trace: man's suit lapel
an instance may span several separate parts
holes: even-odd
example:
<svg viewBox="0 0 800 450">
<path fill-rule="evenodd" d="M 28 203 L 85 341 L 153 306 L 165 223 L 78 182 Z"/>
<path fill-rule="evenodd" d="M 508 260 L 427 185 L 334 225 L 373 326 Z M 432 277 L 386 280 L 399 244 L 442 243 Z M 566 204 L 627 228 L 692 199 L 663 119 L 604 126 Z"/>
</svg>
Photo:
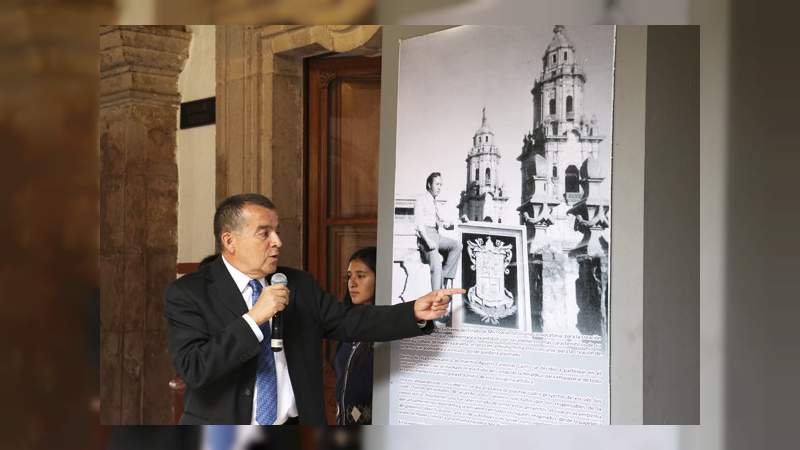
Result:
<svg viewBox="0 0 800 450">
<path fill-rule="evenodd" d="M 214 300 L 222 304 L 236 316 L 240 316 L 244 314 L 248 311 L 247 307 L 243 300 L 242 295 L 224 264 L 221 254 L 212 263 L 210 272 L 212 285 L 211 292 L 216 298 Z"/>
</svg>

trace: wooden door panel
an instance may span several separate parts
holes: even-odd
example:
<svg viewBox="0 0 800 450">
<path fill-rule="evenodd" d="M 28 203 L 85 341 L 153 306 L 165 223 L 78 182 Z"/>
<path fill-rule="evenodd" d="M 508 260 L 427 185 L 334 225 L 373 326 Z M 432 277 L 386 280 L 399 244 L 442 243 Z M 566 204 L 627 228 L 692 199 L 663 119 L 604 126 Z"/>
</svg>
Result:
<svg viewBox="0 0 800 450">
<path fill-rule="evenodd" d="M 330 151 L 328 159 L 329 188 L 328 203 L 328 218 L 337 218 L 374 217 L 377 211 L 377 186 L 379 131 L 379 115 L 380 81 L 368 78 L 342 77 L 337 85 L 331 89 L 332 107 L 335 113 L 331 119 L 332 125 L 329 129 Z"/>
<path fill-rule="evenodd" d="M 380 58 L 352 57 L 354 58 L 309 59 L 307 70 L 308 127 L 307 216 L 308 229 L 306 245 L 308 268 L 325 287 L 328 258 L 327 249 L 327 227 L 349 223 L 363 223 L 365 219 L 377 224 L 377 179 L 379 134 Z"/>
<path fill-rule="evenodd" d="M 346 287 L 344 279 L 349 256 L 356 250 L 376 243 L 377 222 L 379 121 L 380 97 L 380 58 L 350 57 L 307 60 L 307 159 L 308 167 L 306 180 L 308 204 L 306 211 L 307 224 L 306 247 L 307 268 L 326 290 L 342 298 Z M 335 424 L 335 403 L 334 398 L 335 376 L 332 366 L 336 344 L 329 341 L 324 348 L 323 364 L 327 419 L 330 424 Z"/>
</svg>

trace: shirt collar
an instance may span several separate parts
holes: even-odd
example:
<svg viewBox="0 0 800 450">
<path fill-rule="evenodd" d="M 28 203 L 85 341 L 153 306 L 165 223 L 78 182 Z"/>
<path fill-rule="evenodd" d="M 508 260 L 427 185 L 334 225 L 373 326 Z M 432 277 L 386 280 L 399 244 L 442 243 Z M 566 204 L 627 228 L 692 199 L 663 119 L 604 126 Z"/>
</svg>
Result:
<svg viewBox="0 0 800 450">
<path fill-rule="evenodd" d="M 428 200 L 434 204 L 436 204 L 436 199 L 430 191 L 426 189 L 425 193 L 428 199 Z"/>
<path fill-rule="evenodd" d="M 236 268 L 227 261 L 224 256 L 221 255 L 223 262 L 234 281 L 239 291 L 243 293 L 248 286 L 251 279 L 249 276 L 243 273 Z M 265 279 L 261 278 L 257 280 L 264 286 L 264 280 Z"/>
</svg>

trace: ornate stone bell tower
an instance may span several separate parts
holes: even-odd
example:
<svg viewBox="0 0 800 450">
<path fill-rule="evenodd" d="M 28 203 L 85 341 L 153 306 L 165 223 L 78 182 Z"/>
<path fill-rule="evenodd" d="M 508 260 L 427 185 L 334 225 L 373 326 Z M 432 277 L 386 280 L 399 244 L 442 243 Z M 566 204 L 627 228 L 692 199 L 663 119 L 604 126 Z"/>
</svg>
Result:
<svg viewBox="0 0 800 450">
<path fill-rule="evenodd" d="M 467 167 L 467 180 L 465 189 L 462 193 L 458 207 L 459 215 L 473 221 L 482 221 L 501 222 L 503 212 L 508 199 L 504 194 L 499 171 L 501 155 L 498 148 L 494 142 L 494 133 L 487 121 L 485 108 L 482 109 L 482 125 L 474 134 L 471 148 L 466 159 Z"/>
</svg>

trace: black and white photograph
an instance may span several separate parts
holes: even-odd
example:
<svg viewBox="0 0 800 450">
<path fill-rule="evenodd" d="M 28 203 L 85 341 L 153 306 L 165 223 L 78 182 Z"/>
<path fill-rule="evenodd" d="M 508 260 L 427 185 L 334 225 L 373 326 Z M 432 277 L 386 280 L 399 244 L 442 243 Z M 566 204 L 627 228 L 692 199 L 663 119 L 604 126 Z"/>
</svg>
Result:
<svg viewBox="0 0 800 450">
<path fill-rule="evenodd" d="M 479 325 L 530 331 L 530 324 L 527 313 L 530 309 L 527 303 L 528 296 L 524 295 L 527 287 L 527 256 L 525 249 L 524 227 L 473 222 L 460 225 L 462 242 L 461 285 L 468 292 L 461 296 L 461 304 L 453 307 L 456 325 L 469 326 Z"/>
<path fill-rule="evenodd" d="M 476 291 L 455 297 L 446 326 L 480 324 L 548 333 L 598 335 L 606 339 L 608 318 L 612 116 L 615 27 L 611 26 L 554 26 L 548 28 L 461 26 L 401 42 L 398 85 L 393 266 L 393 303 L 405 301 L 442 286 L 470 289 L 473 245 L 508 245 L 504 239 L 467 230 L 472 224 L 511 225 L 523 228 L 526 241 L 512 257 L 527 271 L 523 279 L 494 286 L 493 303 L 510 294 L 516 306 L 527 305 L 523 322 L 508 303 L 504 312 L 481 309 Z"/>
</svg>

